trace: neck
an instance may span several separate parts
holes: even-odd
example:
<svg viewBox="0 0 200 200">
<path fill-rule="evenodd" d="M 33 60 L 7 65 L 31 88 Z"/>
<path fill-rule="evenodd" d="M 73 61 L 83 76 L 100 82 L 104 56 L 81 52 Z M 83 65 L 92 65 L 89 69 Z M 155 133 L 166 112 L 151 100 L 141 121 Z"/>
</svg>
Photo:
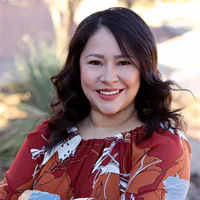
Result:
<svg viewBox="0 0 200 200">
<path fill-rule="evenodd" d="M 137 119 L 137 113 L 135 108 L 134 105 L 131 105 L 124 110 L 119 113 L 116 114 L 111 116 L 105 115 L 97 111 L 92 109 L 90 115 L 90 119 L 92 123 L 92 125 L 98 128 L 114 128 L 118 127 L 127 123 L 134 118 L 135 119 Z"/>
</svg>

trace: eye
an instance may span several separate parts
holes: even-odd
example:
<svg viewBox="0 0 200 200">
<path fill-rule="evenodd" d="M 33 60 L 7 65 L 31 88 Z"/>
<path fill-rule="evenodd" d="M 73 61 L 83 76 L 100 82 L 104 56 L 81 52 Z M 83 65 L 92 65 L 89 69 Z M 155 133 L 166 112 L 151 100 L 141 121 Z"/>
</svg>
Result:
<svg viewBox="0 0 200 200">
<path fill-rule="evenodd" d="M 93 60 L 89 62 L 89 64 L 94 65 L 101 65 L 101 62 L 96 60 Z"/>
<path fill-rule="evenodd" d="M 119 65 L 131 65 L 131 62 L 127 61 L 121 61 L 120 60 Z"/>
</svg>

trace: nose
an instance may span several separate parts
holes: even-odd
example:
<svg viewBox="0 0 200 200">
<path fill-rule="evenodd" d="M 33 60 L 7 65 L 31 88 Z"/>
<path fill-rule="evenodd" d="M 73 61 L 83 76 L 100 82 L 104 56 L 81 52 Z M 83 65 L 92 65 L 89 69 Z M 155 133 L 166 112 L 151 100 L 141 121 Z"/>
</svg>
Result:
<svg viewBox="0 0 200 200">
<path fill-rule="evenodd" d="M 112 64 L 110 64 L 106 66 L 105 67 L 102 74 L 101 75 L 100 79 L 103 83 L 110 84 L 114 83 L 118 81 L 118 76 L 116 68 L 117 67 Z"/>
</svg>

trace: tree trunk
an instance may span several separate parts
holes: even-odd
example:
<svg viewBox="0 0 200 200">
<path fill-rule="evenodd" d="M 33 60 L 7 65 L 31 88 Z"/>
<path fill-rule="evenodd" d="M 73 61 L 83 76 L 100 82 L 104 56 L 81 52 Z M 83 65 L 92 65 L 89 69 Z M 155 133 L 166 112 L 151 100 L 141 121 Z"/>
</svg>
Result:
<svg viewBox="0 0 200 200">
<path fill-rule="evenodd" d="M 131 9 L 133 5 L 137 0 L 119 0 L 119 2 L 122 2 L 125 7 Z"/>
<path fill-rule="evenodd" d="M 60 2 L 62 1 L 58 1 L 54 0 L 50 3 L 48 3 L 48 0 L 47 0 L 47 4 L 49 9 L 54 27 L 54 29 L 56 37 L 57 55 L 58 57 L 62 56 L 62 54 L 66 52 L 65 48 L 68 42 L 69 38 L 69 32 L 68 30 L 70 21 L 69 20 L 69 14 L 67 6 L 67 0 Z"/>
<path fill-rule="evenodd" d="M 72 30 L 74 23 L 73 17 L 77 7 L 81 0 L 59 0 L 61 1 L 56 0 L 52 0 L 49 4 L 50 0 L 45 0 L 49 9 L 51 14 L 52 20 L 54 27 L 56 36 L 57 54 L 58 57 L 62 57 L 66 55 L 67 48 L 69 44 L 71 37 Z"/>
</svg>

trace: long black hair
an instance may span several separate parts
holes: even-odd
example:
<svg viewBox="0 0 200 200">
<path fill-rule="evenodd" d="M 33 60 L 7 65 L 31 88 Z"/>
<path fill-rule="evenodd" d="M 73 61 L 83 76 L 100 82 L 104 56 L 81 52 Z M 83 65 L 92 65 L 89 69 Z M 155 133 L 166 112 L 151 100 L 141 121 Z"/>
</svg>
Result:
<svg viewBox="0 0 200 200">
<path fill-rule="evenodd" d="M 51 79 L 56 91 L 56 102 L 51 103 L 52 114 L 49 120 L 50 140 L 48 147 L 51 148 L 61 141 L 70 137 L 69 128 L 75 125 L 89 115 L 91 108 L 90 104 L 82 89 L 80 79 L 80 65 L 79 67 L 80 56 L 89 38 L 98 30 L 102 27 L 106 27 L 111 31 L 117 42 L 123 55 L 130 57 L 131 56 L 135 56 L 139 61 L 140 65 L 139 69 L 141 78 L 141 84 L 138 92 L 135 98 L 135 106 L 137 110 L 139 119 L 147 126 L 146 138 L 150 137 L 155 129 L 162 123 L 167 128 L 174 128 L 174 127 L 182 129 L 184 126 L 184 121 L 182 117 L 179 113 L 180 109 L 174 110 L 171 109 L 172 93 L 173 88 L 175 84 L 172 80 L 163 81 L 157 67 L 157 52 L 155 40 L 151 31 L 147 24 L 133 11 L 125 8 L 117 7 L 94 13 L 82 21 L 77 28 L 69 46 L 68 55 L 65 63 L 61 71 L 57 75 L 52 77 Z"/>
</svg>

